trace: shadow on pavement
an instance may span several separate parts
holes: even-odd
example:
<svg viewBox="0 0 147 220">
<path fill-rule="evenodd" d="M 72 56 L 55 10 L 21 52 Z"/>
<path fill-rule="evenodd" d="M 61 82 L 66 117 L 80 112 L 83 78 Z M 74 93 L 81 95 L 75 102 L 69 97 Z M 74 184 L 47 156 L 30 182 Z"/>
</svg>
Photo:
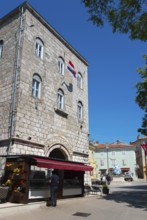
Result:
<svg viewBox="0 0 147 220">
<path fill-rule="evenodd" d="M 102 199 L 108 200 L 112 200 L 118 203 L 126 203 L 126 206 L 131 207 L 139 208 L 145 210 L 143 211 L 147 211 L 147 185 L 135 186 L 131 185 L 133 186 L 123 186 L 117 187 L 115 191 L 113 189 L 111 193 L 111 187 L 110 190 L 110 194 L 102 197 L 104 198 Z"/>
</svg>

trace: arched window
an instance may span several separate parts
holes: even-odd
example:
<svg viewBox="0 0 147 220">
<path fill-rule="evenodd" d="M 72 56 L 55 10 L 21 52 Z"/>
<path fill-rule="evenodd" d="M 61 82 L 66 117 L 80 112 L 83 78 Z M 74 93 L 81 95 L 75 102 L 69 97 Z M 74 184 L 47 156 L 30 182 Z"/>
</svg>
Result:
<svg viewBox="0 0 147 220">
<path fill-rule="evenodd" d="M 44 45 L 41 39 L 40 38 L 36 38 L 35 47 L 35 52 L 36 56 L 42 59 L 43 59 L 43 57 Z"/>
<path fill-rule="evenodd" d="M 57 107 L 59 110 L 63 110 L 64 108 L 64 94 L 62 90 L 60 89 L 58 90 L 57 99 Z"/>
<path fill-rule="evenodd" d="M 78 88 L 82 89 L 83 85 L 83 81 L 82 76 L 80 72 L 78 72 L 77 77 L 77 84 Z"/>
<path fill-rule="evenodd" d="M 4 44 L 2 39 L 1 41 L 0 39 L 0 59 L 2 57 L 3 49 L 3 44 Z"/>
<path fill-rule="evenodd" d="M 82 122 L 83 120 L 83 106 L 82 102 L 79 101 L 78 103 L 77 110 L 78 121 Z"/>
<path fill-rule="evenodd" d="M 32 96 L 35 97 L 40 98 L 41 96 L 41 81 L 42 83 L 41 77 L 37 74 L 36 73 L 33 75 L 32 84 Z"/>
<path fill-rule="evenodd" d="M 58 62 L 58 70 L 60 74 L 64 75 L 64 59 L 61 57 L 59 57 Z"/>
</svg>

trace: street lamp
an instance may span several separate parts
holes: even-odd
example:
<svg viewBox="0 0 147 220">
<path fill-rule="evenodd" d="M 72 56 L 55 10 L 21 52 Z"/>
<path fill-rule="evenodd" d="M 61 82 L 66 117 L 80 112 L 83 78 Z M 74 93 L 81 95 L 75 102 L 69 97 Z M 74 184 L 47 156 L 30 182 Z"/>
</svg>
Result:
<svg viewBox="0 0 147 220">
<path fill-rule="evenodd" d="M 141 147 L 142 147 L 144 151 L 145 163 L 145 169 L 144 172 L 145 170 L 145 175 L 146 181 L 147 183 L 147 143 L 143 143 L 142 145 L 141 143 Z"/>
<path fill-rule="evenodd" d="M 107 155 L 107 175 L 109 172 L 109 159 L 108 155 L 109 145 L 108 143 L 105 144 Z"/>
</svg>

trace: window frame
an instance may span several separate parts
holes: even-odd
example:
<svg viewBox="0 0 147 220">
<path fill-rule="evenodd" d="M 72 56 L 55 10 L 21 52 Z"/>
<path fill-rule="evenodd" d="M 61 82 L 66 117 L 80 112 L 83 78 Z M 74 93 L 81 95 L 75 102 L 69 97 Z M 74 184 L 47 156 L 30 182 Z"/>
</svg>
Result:
<svg viewBox="0 0 147 220">
<path fill-rule="evenodd" d="M 127 165 L 127 160 L 126 159 L 122 159 L 122 165 L 125 166 Z"/>
<path fill-rule="evenodd" d="M 126 153 L 123 149 L 122 154 L 123 155 L 127 154 Z"/>
<path fill-rule="evenodd" d="M 104 159 L 100 159 L 100 166 L 105 166 L 105 164 Z"/>
<path fill-rule="evenodd" d="M 112 155 L 115 155 L 115 151 L 113 149 L 112 151 Z"/>
<path fill-rule="evenodd" d="M 77 108 L 77 113 L 78 121 L 81 122 L 83 121 L 83 105 L 81 101 L 78 101 Z"/>
<path fill-rule="evenodd" d="M 32 79 L 32 96 L 35 98 L 41 98 L 41 88 L 42 80 L 39 74 L 35 73 L 34 72 Z"/>
<path fill-rule="evenodd" d="M 115 166 L 116 162 L 116 159 L 111 159 L 112 166 Z"/>
<path fill-rule="evenodd" d="M 58 60 L 58 70 L 59 74 L 64 75 L 65 69 L 65 63 L 63 58 L 61 57 L 59 57 Z"/>
<path fill-rule="evenodd" d="M 64 93 L 62 89 L 58 89 L 57 98 L 57 109 L 61 111 L 65 110 L 64 109 Z"/>
<path fill-rule="evenodd" d="M 77 87 L 80 89 L 84 88 L 83 87 L 83 78 L 81 73 L 79 72 L 78 71 L 77 78 Z"/>
<path fill-rule="evenodd" d="M 38 37 L 37 36 L 35 43 L 35 55 L 42 60 L 43 60 L 44 46 L 44 44 L 42 40 Z"/>
<path fill-rule="evenodd" d="M 2 40 L 0 40 L 0 58 L 2 58 L 3 54 L 4 41 Z"/>
</svg>

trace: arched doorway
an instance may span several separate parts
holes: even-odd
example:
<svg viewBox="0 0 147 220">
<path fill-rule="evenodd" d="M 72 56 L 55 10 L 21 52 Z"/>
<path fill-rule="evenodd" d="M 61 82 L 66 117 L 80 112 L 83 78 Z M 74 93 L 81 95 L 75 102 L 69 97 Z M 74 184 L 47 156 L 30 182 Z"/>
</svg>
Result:
<svg viewBox="0 0 147 220">
<path fill-rule="evenodd" d="M 62 152 L 59 148 L 55 148 L 57 149 L 52 150 L 49 155 L 50 158 L 56 159 L 67 160 L 67 157 L 63 151 Z"/>
<path fill-rule="evenodd" d="M 49 158 L 61 160 L 68 160 L 68 156 L 65 151 L 65 150 L 58 146 L 56 146 L 58 148 L 54 148 L 55 146 L 52 148 L 52 151 L 50 151 L 49 156 Z M 64 179 L 65 173 L 64 175 L 65 171 L 63 170 L 56 170 L 57 175 L 58 173 L 59 178 L 59 182 L 58 195 L 58 199 L 61 198 L 62 198 L 63 192 Z"/>
<path fill-rule="evenodd" d="M 72 170 L 57 168 L 59 169 L 54 169 L 57 173 L 59 176 L 59 184 L 58 195 L 58 199 L 61 198 L 77 196 L 81 196 L 83 194 L 84 176 L 84 171 L 71 169 Z M 72 149 L 71 151 L 72 147 L 69 142 L 67 142 L 65 138 L 57 136 L 54 137 L 48 141 L 47 145 L 46 143 L 45 154 L 51 159 L 53 159 L 58 161 L 60 160 L 66 163 L 66 161 L 72 161 L 73 152 Z"/>
<path fill-rule="evenodd" d="M 53 136 L 49 139 L 47 141 L 45 145 L 45 150 L 44 154 L 50 158 L 52 158 L 64 160 L 72 160 L 73 154 L 72 147 L 71 145 L 66 138 L 65 138 L 61 136 L 55 135 Z"/>
</svg>

